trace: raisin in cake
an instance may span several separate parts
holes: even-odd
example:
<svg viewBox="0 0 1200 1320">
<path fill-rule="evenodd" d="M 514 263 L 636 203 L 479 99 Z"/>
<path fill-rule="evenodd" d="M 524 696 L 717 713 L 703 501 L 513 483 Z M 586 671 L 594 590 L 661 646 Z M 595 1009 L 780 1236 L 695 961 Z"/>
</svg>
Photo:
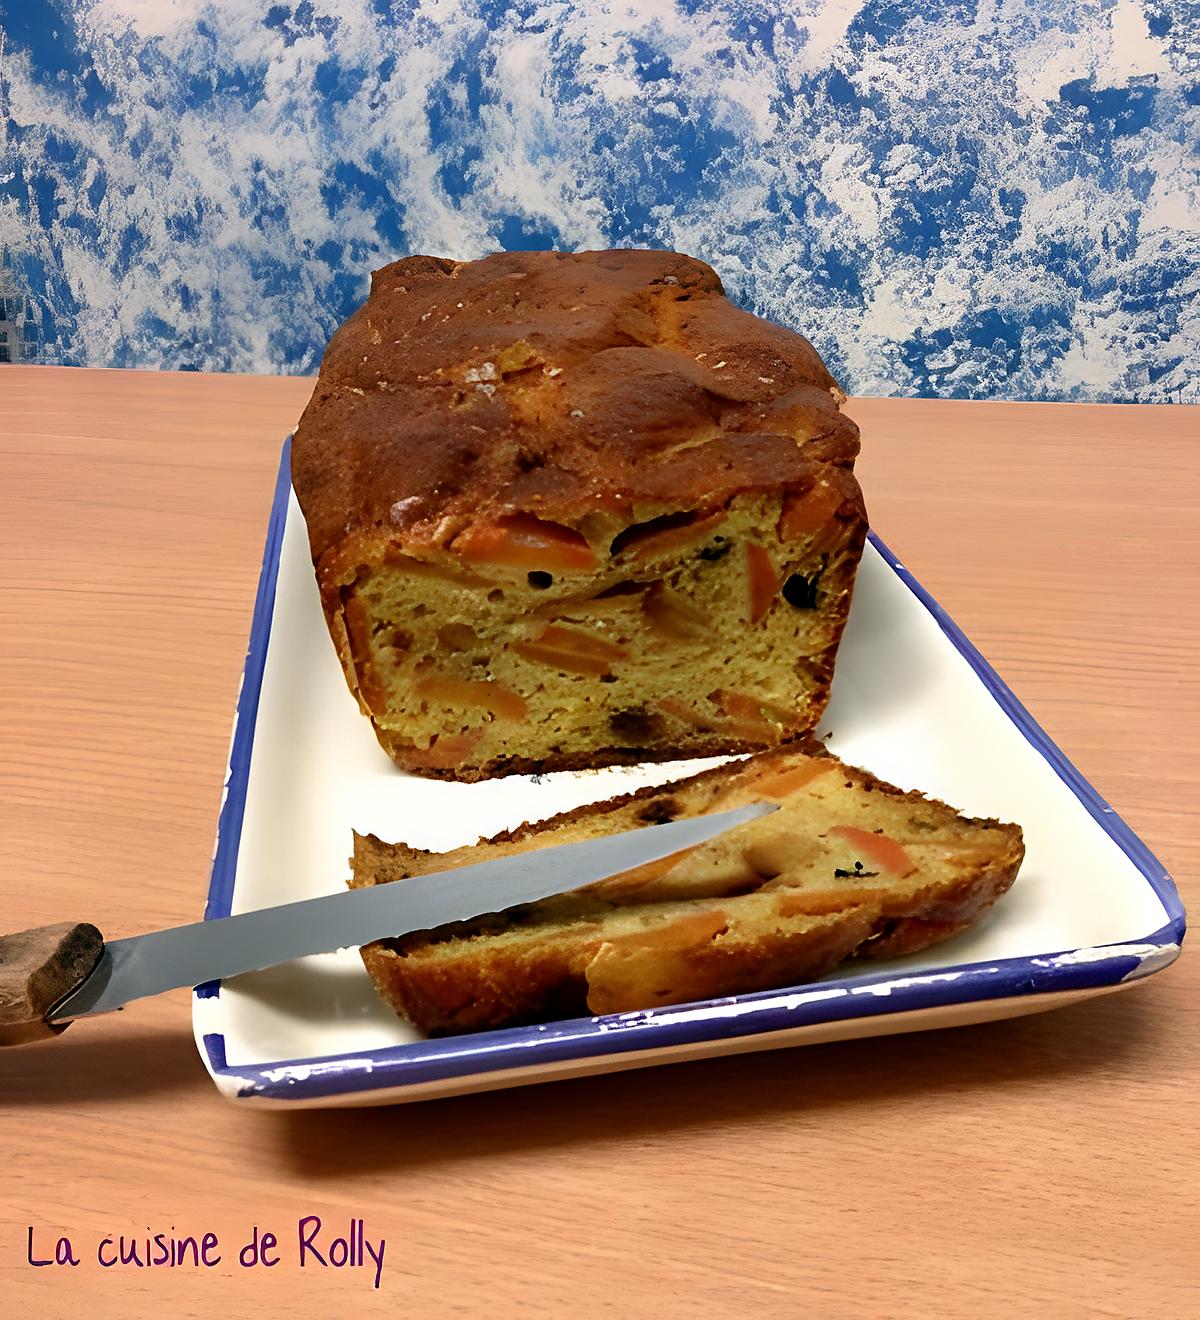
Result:
<svg viewBox="0 0 1200 1320">
<path fill-rule="evenodd" d="M 899 790 L 839 761 L 807 738 L 789 748 L 765 752 L 676 783 L 586 807 L 471 847 L 439 855 L 356 835 L 352 887 L 385 883 L 520 852 L 773 798 L 781 808 L 691 850 L 549 900 L 368 945 L 361 953 L 377 990 L 392 1007 L 429 1034 L 469 1031 L 591 1013 L 619 1012 L 791 985 L 820 976 L 849 958 L 878 959 L 916 951 L 962 932 L 1012 884 L 1023 856 L 1022 832 L 1014 825 L 962 817 L 942 803 Z"/>
<path fill-rule="evenodd" d="M 733 307 L 707 264 L 670 252 L 614 251 L 586 253 L 507 253 L 464 264 L 434 257 L 410 257 L 374 273 L 369 300 L 334 334 L 293 443 L 292 477 L 307 523 L 325 613 L 350 687 L 395 762 L 419 773 L 472 780 L 499 774 L 763 749 L 814 726 L 823 708 L 867 526 L 853 471 L 859 433 L 838 407 L 844 397 L 806 339 Z"/>
</svg>

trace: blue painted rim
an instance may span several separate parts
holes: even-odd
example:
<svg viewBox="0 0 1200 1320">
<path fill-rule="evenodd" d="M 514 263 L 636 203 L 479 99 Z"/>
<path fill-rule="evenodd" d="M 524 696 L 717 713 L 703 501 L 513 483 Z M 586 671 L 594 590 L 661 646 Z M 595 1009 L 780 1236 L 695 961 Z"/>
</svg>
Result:
<svg viewBox="0 0 1200 1320">
<path fill-rule="evenodd" d="M 773 1033 L 831 1022 L 989 1000 L 1115 986 L 1144 966 L 1133 945 L 1162 949 L 1164 966 L 1185 935 L 1186 914 L 1175 886 L 1157 858 L 1071 764 L 943 609 L 873 532 L 870 540 L 887 564 L 922 603 L 1012 721 L 1128 857 L 1163 904 L 1169 923 L 1145 936 L 1072 961 L 1072 951 L 976 963 L 902 976 L 887 972 L 820 982 L 812 985 L 648 1011 L 422 1041 L 355 1054 L 228 1065 L 223 1034 L 205 1033 L 202 1043 L 213 1075 L 238 1079 L 240 1096 L 292 1101 L 384 1091 L 514 1069 L 532 1069 L 568 1061 Z M 205 919 L 230 915 L 261 685 L 267 656 L 290 487 L 290 436 L 283 448 L 269 523 L 221 814 Z M 198 998 L 219 997 L 219 981 L 195 988 Z"/>
<path fill-rule="evenodd" d="M 286 525 L 290 488 L 291 436 L 284 442 L 274 490 L 241 687 L 238 696 L 225 785 L 204 919 L 210 920 L 230 915 L 258 709 L 276 593 L 283 535 Z M 220 981 L 213 981 L 197 986 L 194 994 L 201 999 L 219 997 Z"/>
</svg>

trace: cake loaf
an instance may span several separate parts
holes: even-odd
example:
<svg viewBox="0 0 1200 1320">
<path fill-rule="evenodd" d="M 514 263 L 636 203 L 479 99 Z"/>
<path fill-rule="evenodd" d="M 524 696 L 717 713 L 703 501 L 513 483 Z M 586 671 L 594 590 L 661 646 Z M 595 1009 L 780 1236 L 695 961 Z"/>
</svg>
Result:
<svg viewBox="0 0 1200 1320">
<path fill-rule="evenodd" d="M 839 761 L 808 739 L 670 784 L 587 807 L 440 855 L 356 835 L 351 887 L 388 883 L 498 857 L 765 800 L 779 801 L 780 809 L 685 852 L 545 901 L 368 945 L 362 959 L 379 993 L 394 1009 L 429 1034 L 461 1032 L 595 1013 L 620 1012 L 792 985 L 821 976 L 849 958 L 879 959 L 916 951 L 962 932 L 1012 884 L 1024 853 L 1020 828 L 961 816 L 940 802 L 899 790 Z"/>
<path fill-rule="evenodd" d="M 350 688 L 396 763 L 423 774 L 461 779 L 768 748 L 814 726 L 823 709 L 866 530 L 861 493 L 852 472 L 859 433 L 838 407 L 844 397 L 805 338 L 733 307 L 714 272 L 700 261 L 671 252 L 506 253 L 471 262 L 412 256 L 374 273 L 369 299 L 333 336 L 292 446 L 292 479 L 305 517 L 325 615 Z"/>
</svg>

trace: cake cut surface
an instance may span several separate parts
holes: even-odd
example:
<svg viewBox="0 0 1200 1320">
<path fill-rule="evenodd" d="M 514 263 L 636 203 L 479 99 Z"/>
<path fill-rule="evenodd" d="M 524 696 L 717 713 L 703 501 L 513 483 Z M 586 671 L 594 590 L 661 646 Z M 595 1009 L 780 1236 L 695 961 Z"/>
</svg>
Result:
<svg viewBox="0 0 1200 1320">
<path fill-rule="evenodd" d="M 614 1013 L 793 985 L 822 976 L 849 958 L 879 959 L 917 951 L 966 930 L 1014 882 L 1024 851 L 1019 827 L 961 816 L 944 804 L 888 785 L 832 756 L 813 739 L 725 765 L 685 780 L 584 808 L 441 855 L 356 834 L 351 887 L 388 883 L 521 852 L 766 800 L 777 801 L 781 808 L 693 849 L 549 900 L 368 945 L 361 954 L 376 988 L 394 1010 L 431 1035 L 476 1030 L 596 1013 Z"/>
<path fill-rule="evenodd" d="M 708 265 L 670 252 L 614 251 L 589 253 L 507 253 L 468 263 L 414 256 L 375 272 L 370 298 L 333 337 L 293 444 L 293 482 L 305 516 L 324 610 L 349 685 L 393 760 L 418 773 L 470 780 L 498 774 L 757 750 L 790 740 L 816 724 L 824 706 L 867 525 L 854 472 L 858 430 L 838 409 L 843 395 L 805 338 L 733 307 Z"/>
</svg>

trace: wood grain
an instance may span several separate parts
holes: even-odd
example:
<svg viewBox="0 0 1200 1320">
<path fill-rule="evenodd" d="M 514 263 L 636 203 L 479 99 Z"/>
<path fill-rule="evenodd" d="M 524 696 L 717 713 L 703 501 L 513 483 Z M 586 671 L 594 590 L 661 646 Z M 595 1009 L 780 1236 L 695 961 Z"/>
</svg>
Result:
<svg viewBox="0 0 1200 1320">
<path fill-rule="evenodd" d="M 97 966 L 105 949 L 101 932 L 93 924 L 61 922 L 17 932 L 0 933 L 0 1045 L 9 1046 L 51 1037 L 65 1029 L 66 1024 L 47 1021 L 52 1009 L 72 991 L 78 988 Z"/>
<path fill-rule="evenodd" d="M 173 994 L 73 1028 L 57 1041 L 0 1053 L 0 1293 L 6 1313 L 95 1316 L 325 1315 L 726 1316 L 1194 1315 L 1200 1076 L 1197 965 L 1189 956 L 1138 989 L 1041 1017 L 973 1028 L 735 1058 L 395 1109 L 289 1115 L 228 1106 L 210 1086 L 191 1043 L 188 995 Z M 8 931 L 69 914 L 93 918 L 110 938 L 199 916 L 278 446 L 307 399 L 310 381 L 14 367 L 0 369 L 0 849 Z M 860 472 L 876 528 L 957 619 L 1057 741 L 1176 874 L 1186 900 L 1196 893 L 1197 713 L 1200 409 L 856 400 L 850 408 L 865 433 Z M 215 1270 L 99 1269 L 93 1251 L 105 1234 L 163 1232 L 217 1232 L 230 1251 Z M 295 1269 L 295 1224 L 311 1212 L 388 1240 L 379 1292 L 362 1270 Z M 275 1270 L 239 1268 L 233 1254 L 255 1224 L 278 1232 L 288 1252 Z M 68 1232 L 85 1260 L 78 1268 L 26 1264 L 27 1226 L 42 1247 Z"/>
</svg>

